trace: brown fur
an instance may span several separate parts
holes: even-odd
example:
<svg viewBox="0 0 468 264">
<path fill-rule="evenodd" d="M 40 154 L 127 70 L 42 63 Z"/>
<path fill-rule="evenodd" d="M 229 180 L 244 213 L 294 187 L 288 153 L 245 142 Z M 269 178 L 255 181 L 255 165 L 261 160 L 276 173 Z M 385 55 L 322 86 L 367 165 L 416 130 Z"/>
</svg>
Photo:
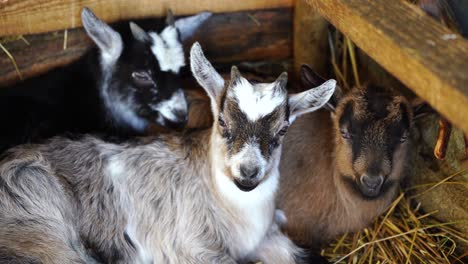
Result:
<svg viewBox="0 0 468 264">
<path fill-rule="evenodd" d="M 343 233 L 356 231 L 366 226 L 376 217 L 382 213 L 392 201 L 396 192 L 398 184 L 404 174 L 405 157 L 409 142 L 397 144 L 392 155 L 386 157 L 382 153 L 391 138 L 387 138 L 389 125 L 401 121 L 402 115 L 399 111 L 400 104 L 409 111 L 409 106 L 405 99 L 399 96 L 392 97 L 387 108 L 389 113 L 383 118 L 376 118 L 374 113 L 370 112 L 368 105 L 378 98 L 371 98 L 369 100 L 365 97 L 366 91 L 354 90 L 338 104 L 335 115 L 323 110 L 300 117 L 291 127 L 284 141 L 283 154 L 280 166 L 281 180 L 279 198 L 279 208 L 285 211 L 288 220 L 284 230 L 297 242 L 305 246 L 314 247 Z M 351 145 L 341 136 L 339 120 L 343 116 L 344 106 L 352 102 L 353 110 L 353 118 L 363 121 L 370 121 L 370 125 L 362 134 L 360 153 L 353 162 L 353 151 Z M 386 182 L 393 182 L 384 193 L 373 199 L 366 199 L 350 184 L 359 181 L 359 177 L 365 173 L 374 161 L 379 165 L 380 173 L 387 175 Z M 408 112 L 410 119 L 412 114 Z"/>
</svg>

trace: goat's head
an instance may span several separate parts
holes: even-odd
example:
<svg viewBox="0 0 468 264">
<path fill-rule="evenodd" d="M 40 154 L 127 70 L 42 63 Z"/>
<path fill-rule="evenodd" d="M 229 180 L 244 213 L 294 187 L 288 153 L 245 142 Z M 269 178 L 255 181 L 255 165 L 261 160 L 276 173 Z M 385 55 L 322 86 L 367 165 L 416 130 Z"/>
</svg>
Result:
<svg viewBox="0 0 468 264">
<path fill-rule="evenodd" d="M 251 191 L 269 176 L 273 170 L 276 171 L 281 151 L 280 145 L 290 123 L 294 121 L 296 117 L 304 113 L 314 111 L 326 103 L 333 93 L 336 81 L 332 80 L 318 87 L 299 94 L 288 96 L 286 88 L 287 74 L 283 73 L 272 83 L 253 83 L 243 78 L 237 68 L 233 66 L 231 70 L 231 79 L 226 84 L 204 56 L 199 44 L 195 43 L 191 50 L 191 69 L 198 82 L 207 92 L 210 98 L 214 118 L 213 133 L 216 147 L 222 157 L 218 160 L 225 175 L 242 191 Z"/>
<path fill-rule="evenodd" d="M 130 36 L 125 36 L 120 34 L 94 15 L 91 10 L 84 8 L 82 14 L 83 24 L 88 34 L 97 45 L 100 53 L 100 65 L 102 73 L 101 88 L 101 93 L 115 118 L 127 123 L 137 130 L 144 130 L 148 122 L 154 122 L 167 127 L 176 128 L 183 127 L 187 121 L 187 103 L 180 82 L 179 72 L 185 63 L 182 41 L 190 36 L 211 14 L 206 12 L 190 17 L 174 20 L 171 11 L 168 15 L 167 25 L 159 34 L 155 32 L 147 32 L 134 23 L 130 22 Z"/>
<path fill-rule="evenodd" d="M 341 96 L 341 91 L 336 92 L 333 98 L 327 104 L 327 109 L 331 111 L 336 133 L 335 138 L 336 147 L 335 152 L 337 160 L 336 165 L 340 173 L 336 176 L 348 186 L 367 199 L 379 197 L 398 184 L 404 174 L 404 166 L 407 159 L 406 155 L 409 147 L 408 140 L 415 113 L 418 116 L 424 112 L 413 111 L 411 104 L 402 96 L 386 94 L 373 85 L 361 89 L 355 88 L 345 96 Z M 301 73 L 303 82 L 307 85 L 313 86 L 323 82 L 322 78 L 315 73 L 307 66 L 302 66 Z"/>
<path fill-rule="evenodd" d="M 378 92 L 375 87 L 369 86 L 363 89 L 356 89 L 343 98 L 337 107 L 334 117 L 337 143 L 336 154 L 339 160 L 337 164 L 345 181 L 356 186 L 362 195 L 369 198 L 374 198 L 385 192 L 388 187 L 397 185 L 402 176 L 408 148 L 407 140 L 409 136 L 412 120 L 412 111 L 409 104 L 403 96 L 392 96 Z"/>
</svg>

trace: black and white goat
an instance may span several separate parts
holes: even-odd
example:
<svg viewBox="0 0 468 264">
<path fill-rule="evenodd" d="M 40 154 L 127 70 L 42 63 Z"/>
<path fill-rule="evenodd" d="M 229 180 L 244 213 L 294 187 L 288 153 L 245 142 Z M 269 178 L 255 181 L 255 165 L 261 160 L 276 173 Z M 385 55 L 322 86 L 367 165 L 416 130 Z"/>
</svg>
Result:
<svg viewBox="0 0 468 264">
<path fill-rule="evenodd" d="M 88 52 L 76 62 L 64 67 L 59 68 L 12 86 L 0 88 L 0 122 L 2 126 L 0 133 L 0 153 L 9 147 L 28 142 L 37 142 L 55 135 L 67 133 L 98 133 L 108 136 L 123 137 L 144 134 L 149 124 L 153 123 L 170 128 L 183 127 L 187 120 L 187 103 L 180 82 L 179 72 L 185 63 L 182 41 L 190 36 L 211 14 L 206 12 L 174 21 L 171 12 L 167 17 L 167 26 L 159 33 L 145 31 L 134 23 L 118 32 L 95 16 L 90 9 L 85 8 L 82 12 L 83 25 L 89 36 L 97 46 Z"/>
</svg>

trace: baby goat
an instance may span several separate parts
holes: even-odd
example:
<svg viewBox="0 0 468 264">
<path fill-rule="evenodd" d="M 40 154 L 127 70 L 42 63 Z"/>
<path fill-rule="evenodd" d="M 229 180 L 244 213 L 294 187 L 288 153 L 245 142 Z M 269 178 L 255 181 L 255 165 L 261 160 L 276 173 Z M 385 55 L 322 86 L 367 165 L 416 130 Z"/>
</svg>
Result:
<svg viewBox="0 0 468 264">
<path fill-rule="evenodd" d="M 0 133 L 0 152 L 12 146 L 29 142 L 36 142 L 65 132 L 78 133 L 101 133 L 105 135 L 122 137 L 143 134 L 150 123 L 155 123 L 172 128 L 184 126 L 187 120 L 187 104 L 179 80 L 179 71 L 185 64 L 183 49 L 181 41 L 187 38 L 209 17 L 211 13 L 203 13 L 175 21 L 170 13 L 168 17 L 168 24 L 160 34 L 153 32 L 146 32 L 134 23 L 127 24 L 120 34 L 95 16 L 88 8 L 82 10 L 82 22 L 89 36 L 97 45 L 76 62 L 64 67 L 60 67 L 42 75 L 9 87 L 0 88 L 0 122 L 2 126 Z"/>
<path fill-rule="evenodd" d="M 121 145 L 106 143 L 90 136 L 78 141 L 61 138 L 51 139 L 47 145 L 27 146 L 13 149 L 0 166 L 0 260 L 58 263 L 233 263 L 255 260 L 279 264 L 294 263 L 299 251 L 279 230 L 274 222 L 275 196 L 279 180 L 278 165 L 281 153 L 281 143 L 290 122 L 303 113 L 314 111 L 326 103 L 333 93 L 336 81 L 330 80 L 319 87 L 288 97 L 286 90 L 287 74 L 283 73 L 275 82 L 252 84 L 241 76 L 236 67 L 232 67 L 231 80 L 227 85 L 204 56 L 197 42 L 191 49 L 191 69 L 196 79 L 209 95 L 215 120 L 212 128 L 180 135 L 169 134 Z"/>
<path fill-rule="evenodd" d="M 287 219 L 285 229 L 290 237 L 301 246 L 317 247 L 324 242 L 346 232 L 353 232 L 365 227 L 388 207 L 396 194 L 400 180 L 404 177 L 410 143 L 408 139 L 414 117 L 412 107 L 403 96 L 389 96 L 370 86 L 361 90 L 355 88 L 342 98 L 337 90 L 334 97 L 325 107 L 332 112 L 321 111 L 301 117 L 290 129 L 285 139 L 280 169 L 282 176 L 279 195 L 279 208 L 285 211 Z M 308 67 L 302 66 L 302 76 L 308 85 L 315 85 L 321 83 L 318 76 Z"/>
</svg>

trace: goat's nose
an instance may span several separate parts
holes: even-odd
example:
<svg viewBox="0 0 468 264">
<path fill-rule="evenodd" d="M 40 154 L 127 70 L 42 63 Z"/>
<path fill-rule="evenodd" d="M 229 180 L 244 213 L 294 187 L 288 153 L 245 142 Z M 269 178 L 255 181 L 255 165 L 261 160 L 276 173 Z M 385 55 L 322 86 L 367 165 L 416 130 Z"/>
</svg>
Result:
<svg viewBox="0 0 468 264">
<path fill-rule="evenodd" d="M 186 125 L 188 121 L 188 116 L 186 112 L 180 111 L 176 111 L 178 112 L 174 112 L 175 120 L 170 120 L 166 119 L 165 122 L 168 127 L 175 129 L 183 129 Z"/>
<path fill-rule="evenodd" d="M 361 183 L 368 187 L 368 188 L 375 189 L 379 189 L 383 183 L 384 179 L 382 176 L 370 176 L 366 174 L 361 177 Z"/>
<path fill-rule="evenodd" d="M 177 120 L 182 123 L 186 123 L 188 120 L 188 113 L 185 111 L 177 111 L 173 114 L 175 114 Z"/>
<path fill-rule="evenodd" d="M 259 171 L 258 167 L 244 166 L 240 166 L 240 168 L 241 176 L 247 179 L 252 179 L 256 177 Z"/>
</svg>

